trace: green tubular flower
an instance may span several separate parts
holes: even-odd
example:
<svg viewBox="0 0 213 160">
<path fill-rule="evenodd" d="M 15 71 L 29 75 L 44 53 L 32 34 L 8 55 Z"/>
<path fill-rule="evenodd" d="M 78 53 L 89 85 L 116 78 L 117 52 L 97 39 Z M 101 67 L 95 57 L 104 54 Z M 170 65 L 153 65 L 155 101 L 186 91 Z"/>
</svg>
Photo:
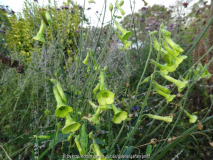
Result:
<svg viewBox="0 0 213 160">
<path fill-rule="evenodd" d="M 68 133 L 77 131 L 81 125 L 80 123 L 76 122 L 70 117 L 69 112 L 66 117 L 65 125 L 62 130 L 63 135 L 64 134 L 68 134 Z"/>
<path fill-rule="evenodd" d="M 200 73 L 198 72 L 201 72 L 203 69 L 204 68 L 202 64 L 199 62 L 197 66 L 196 70 L 194 70 L 194 73 L 197 77 Z M 211 76 L 211 74 L 207 71 L 209 70 L 205 69 L 202 74 L 202 75 L 199 76 L 199 78 L 210 78 Z"/>
<path fill-rule="evenodd" d="M 88 101 L 90 105 L 96 109 L 99 107 L 93 103 L 93 102 L 89 100 L 90 101 Z"/>
<path fill-rule="evenodd" d="M 113 104 L 111 105 L 114 112 L 114 115 L 112 121 L 117 124 L 119 124 L 127 118 L 127 112 L 125 111 L 123 111 L 119 108 L 118 108 Z"/>
<path fill-rule="evenodd" d="M 185 109 L 184 112 L 189 118 L 189 123 L 195 123 L 197 119 L 197 116 L 195 115 L 190 115 Z"/>
<path fill-rule="evenodd" d="M 99 104 L 102 105 L 112 104 L 114 101 L 114 93 L 108 90 L 101 90 L 96 96 L 97 99 Z"/>
<path fill-rule="evenodd" d="M 164 117 L 150 114 L 147 114 L 148 117 L 153 119 L 165 121 L 165 122 L 169 123 L 173 121 L 173 117 L 172 116 L 168 116 Z"/>
<path fill-rule="evenodd" d="M 93 91 L 94 95 L 100 88 L 100 83 L 98 83 L 94 89 Z"/>
<path fill-rule="evenodd" d="M 160 90 L 156 87 L 154 87 L 155 91 L 159 94 L 165 97 L 167 101 L 167 103 L 168 103 L 173 100 L 176 96 L 177 95 L 171 95 Z"/>
<path fill-rule="evenodd" d="M 48 11 L 46 11 L 45 14 L 46 19 L 50 27 L 53 23 L 53 20 L 52 20 L 50 15 Z"/>
<path fill-rule="evenodd" d="M 54 83 L 57 88 L 59 94 L 62 100 L 62 102 L 66 104 L 67 103 L 67 99 L 64 93 L 61 85 L 58 81 L 54 79 L 50 79 L 50 81 Z"/>
<path fill-rule="evenodd" d="M 181 53 L 184 51 L 179 45 L 174 43 L 168 36 L 164 36 L 164 38 L 174 51 L 176 56 L 180 55 L 178 54 Z"/>
<path fill-rule="evenodd" d="M 160 73 L 161 75 L 162 76 L 169 81 L 175 84 L 178 88 L 178 92 L 180 92 L 187 86 L 188 82 L 189 81 L 183 81 L 177 80 L 167 75 L 162 72 Z"/>
<path fill-rule="evenodd" d="M 93 147 L 93 150 L 95 153 L 97 157 L 97 160 L 106 160 L 106 158 L 104 158 L 104 156 L 101 151 L 99 146 L 96 142 L 94 138 L 93 139 L 93 145 L 92 143 Z"/>
<path fill-rule="evenodd" d="M 175 53 L 170 47 L 164 39 L 160 39 L 162 40 L 162 44 L 163 46 L 169 54 L 173 57 L 177 56 L 175 54 Z"/>
<path fill-rule="evenodd" d="M 35 138 L 42 139 L 50 139 L 50 136 L 46 135 L 42 135 L 40 136 L 34 135 Z"/>
<path fill-rule="evenodd" d="M 111 4 L 110 2 L 109 9 L 112 13 L 113 7 L 112 2 Z"/>
<path fill-rule="evenodd" d="M 66 117 L 69 112 L 73 112 L 73 111 L 72 107 L 69 106 L 63 103 L 61 98 L 56 87 L 54 87 L 53 90 L 57 103 L 57 108 L 55 112 L 55 116 L 58 117 L 62 117 L 60 118 L 65 117 Z"/>
<path fill-rule="evenodd" d="M 83 61 L 84 64 L 87 65 L 88 65 L 89 53 L 90 52 L 87 52 L 87 56 L 86 57 Z"/>
<path fill-rule="evenodd" d="M 100 84 L 100 90 L 104 90 L 105 82 L 104 84 L 105 79 L 105 75 L 104 70 L 103 72 L 101 69 L 99 78 Z"/>
<path fill-rule="evenodd" d="M 89 123 L 94 123 L 100 125 L 99 117 L 101 110 L 101 109 L 102 108 L 98 107 L 94 115 L 90 118 L 87 119 L 91 122 Z"/>
<path fill-rule="evenodd" d="M 84 155 L 83 150 L 80 144 L 79 140 L 79 136 L 76 136 L 74 142 L 75 140 L 75 143 L 77 147 L 80 154 L 81 155 L 83 155 L 83 153 Z"/>
<path fill-rule="evenodd" d="M 156 87 L 166 93 L 169 94 L 172 92 L 167 88 L 161 85 L 159 85 L 155 80 L 154 83 L 155 87 Z"/>
<path fill-rule="evenodd" d="M 133 33 L 131 31 L 128 31 L 122 28 L 117 21 L 115 21 L 115 24 L 122 34 L 122 37 L 118 33 L 116 34 L 120 40 L 121 39 L 121 40 L 127 40 L 131 35 Z M 117 35 L 118 34 L 118 35 Z M 119 35 L 119 36 L 118 35 Z"/>
<path fill-rule="evenodd" d="M 125 13 L 123 9 L 121 8 L 120 4 L 116 3 L 116 7 L 119 9 L 121 14 L 124 15 Z"/>
<path fill-rule="evenodd" d="M 44 38 L 44 34 L 43 36 L 45 27 L 46 26 L 43 20 L 41 20 L 41 25 L 39 31 L 35 37 L 32 38 L 35 40 L 37 40 L 43 42 L 43 43 L 46 42 Z"/>
<path fill-rule="evenodd" d="M 165 65 L 160 64 L 153 60 L 151 60 L 152 64 L 155 64 L 153 65 L 157 64 L 157 67 L 160 68 L 160 71 L 166 74 L 168 74 L 170 72 L 174 72 L 176 70 L 177 66 L 173 65 L 169 65 L 165 64 Z"/>
<path fill-rule="evenodd" d="M 171 36 L 171 32 L 168 31 L 164 29 L 163 28 L 162 26 L 161 31 L 164 36 Z"/>
<path fill-rule="evenodd" d="M 160 53 L 163 58 L 166 62 L 167 63 L 170 65 L 171 65 L 173 61 L 172 62 L 173 58 L 166 50 L 165 51 L 162 47 L 160 48 L 160 44 L 158 42 L 156 37 L 154 35 L 153 38 L 154 46 L 155 50 L 159 51 L 159 49 L 160 49 Z"/>
</svg>

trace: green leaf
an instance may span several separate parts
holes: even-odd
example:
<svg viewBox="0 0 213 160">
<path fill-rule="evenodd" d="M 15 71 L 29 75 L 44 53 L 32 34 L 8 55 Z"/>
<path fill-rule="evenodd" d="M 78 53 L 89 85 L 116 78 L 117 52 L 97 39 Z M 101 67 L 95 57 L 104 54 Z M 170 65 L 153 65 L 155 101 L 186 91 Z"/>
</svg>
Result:
<svg viewBox="0 0 213 160">
<path fill-rule="evenodd" d="M 85 124 L 83 124 L 80 129 L 80 143 L 82 147 L 84 154 L 88 153 L 87 152 L 88 140 L 88 138 L 86 133 Z"/>
<path fill-rule="evenodd" d="M 150 156 L 152 152 L 152 145 L 148 144 L 150 145 L 147 145 L 146 154 L 148 156 Z"/>
<path fill-rule="evenodd" d="M 123 151 L 122 155 L 131 155 L 132 150 L 134 146 L 129 146 L 126 150 L 126 147 Z M 124 158 L 123 160 L 128 160 L 128 158 Z"/>
</svg>

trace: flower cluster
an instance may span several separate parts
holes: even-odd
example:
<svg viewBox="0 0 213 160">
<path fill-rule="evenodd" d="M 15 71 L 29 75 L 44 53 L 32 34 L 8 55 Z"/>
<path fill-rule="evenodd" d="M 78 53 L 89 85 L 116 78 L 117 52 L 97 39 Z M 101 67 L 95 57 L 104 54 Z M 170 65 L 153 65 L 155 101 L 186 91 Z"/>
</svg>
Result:
<svg viewBox="0 0 213 160">
<path fill-rule="evenodd" d="M 69 112 L 73 112 L 73 108 L 67 105 L 67 100 L 62 88 L 61 84 L 56 80 L 55 79 L 51 79 L 52 82 L 56 84 L 55 85 L 53 89 L 54 95 L 57 102 L 57 107 L 55 112 L 55 116 L 61 118 L 66 117 L 65 125 L 62 130 L 62 133 L 66 134 L 70 132 L 74 132 L 78 130 L 81 125 L 80 123 L 74 121 L 70 115 Z"/>
</svg>

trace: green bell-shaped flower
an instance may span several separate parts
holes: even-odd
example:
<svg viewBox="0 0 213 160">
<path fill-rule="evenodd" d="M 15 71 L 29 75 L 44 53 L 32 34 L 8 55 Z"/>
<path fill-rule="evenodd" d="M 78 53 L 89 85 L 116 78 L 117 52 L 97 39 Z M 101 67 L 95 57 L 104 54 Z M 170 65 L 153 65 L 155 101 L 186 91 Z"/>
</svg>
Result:
<svg viewBox="0 0 213 160">
<path fill-rule="evenodd" d="M 46 26 L 43 20 L 41 20 L 41 25 L 39 31 L 35 37 L 32 38 L 35 40 L 36 40 L 40 41 L 44 43 L 45 41 L 43 33 L 44 34 L 45 25 Z"/>
<path fill-rule="evenodd" d="M 64 134 L 68 134 L 68 133 L 77 131 L 81 125 L 80 123 L 76 122 L 70 117 L 69 112 L 66 117 L 65 125 L 62 130 L 63 135 Z"/>
<path fill-rule="evenodd" d="M 164 92 L 168 94 L 172 93 L 171 92 L 169 89 L 163 86 L 158 84 L 156 81 L 153 82 L 155 86 L 156 87 Z"/>
<path fill-rule="evenodd" d="M 113 104 L 111 105 L 114 112 L 114 115 L 112 121 L 117 124 L 119 124 L 127 118 L 127 112 L 125 111 L 123 111 L 119 108 L 118 108 Z"/>
<path fill-rule="evenodd" d="M 132 32 L 131 31 L 128 31 L 122 28 L 117 21 L 115 21 L 115 24 L 122 34 L 122 37 L 121 36 L 118 36 L 119 35 L 118 33 L 116 34 L 120 40 L 127 40 L 131 36 Z M 115 32 L 116 33 L 116 32 Z M 118 34 L 118 35 L 117 34 Z"/>
<path fill-rule="evenodd" d="M 190 115 L 185 109 L 184 112 L 189 118 L 189 123 L 195 123 L 197 119 L 197 116 L 195 115 Z"/>
<path fill-rule="evenodd" d="M 72 107 L 69 106 L 63 103 L 61 98 L 56 87 L 54 87 L 53 90 L 57 103 L 57 108 L 55 112 L 55 116 L 58 117 L 62 117 L 60 118 L 65 117 L 66 117 L 69 112 L 73 112 L 73 111 Z"/>
<path fill-rule="evenodd" d="M 150 114 L 147 114 L 148 117 L 154 119 L 164 121 L 168 123 L 172 122 L 173 120 L 173 116 L 166 116 L 164 117 Z"/>
<path fill-rule="evenodd" d="M 108 90 L 101 90 L 96 96 L 97 99 L 99 104 L 102 105 L 112 104 L 114 101 L 114 93 Z"/>
<path fill-rule="evenodd" d="M 86 57 L 83 61 L 84 64 L 87 65 L 88 65 L 89 53 L 90 52 L 87 52 L 87 56 Z"/>
<path fill-rule="evenodd" d="M 171 95 L 160 90 L 156 87 L 154 87 L 155 91 L 159 94 L 165 97 L 167 101 L 167 103 L 168 103 L 173 100 L 176 96 L 177 95 Z"/>
<path fill-rule="evenodd" d="M 122 8 L 119 3 L 116 3 L 116 7 L 119 9 L 121 14 L 124 15 L 125 13 L 123 9 Z"/>
<path fill-rule="evenodd" d="M 162 76 L 169 81 L 175 84 L 178 88 L 178 92 L 180 92 L 188 85 L 188 81 L 183 81 L 177 80 L 169 76 L 162 72 L 160 73 L 161 75 Z"/>
<path fill-rule="evenodd" d="M 102 108 L 98 107 L 94 115 L 90 118 L 87 119 L 91 122 L 89 123 L 94 123 L 100 125 L 99 117 L 101 110 L 101 109 Z"/>
</svg>

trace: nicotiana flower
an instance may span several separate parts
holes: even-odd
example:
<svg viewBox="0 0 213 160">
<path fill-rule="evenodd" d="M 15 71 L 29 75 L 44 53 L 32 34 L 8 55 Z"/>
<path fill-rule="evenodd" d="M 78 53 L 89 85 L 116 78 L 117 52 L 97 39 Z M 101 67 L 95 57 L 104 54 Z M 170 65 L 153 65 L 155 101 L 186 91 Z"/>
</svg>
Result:
<svg viewBox="0 0 213 160">
<path fill-rule="evenodd" d="M 102 105 L 112 104 L 114 101 L 114 93 L 108 90 L 101 90 L 96 96 L 97 99 L 99 104 Z"/>
<path fill-rule="evenodd" d="M 112 121 L 117 124 L 121 123 L 123 121 L 127 118 L 127 112 L 126 111 L 122 111 L 119 107 L 118 109 L 114 104 L 112 104 L 112 108 L 114 112 L 114 115 Z"/>
<path fill-rule="evenodd" d="M 99 117 L 101 110 L 101 109 L 102 108 L 98 107 L 95 113 L 91 118 L 86 118 L 91 122 L 89 123 L 94 123 L 99 125 L 100 124 Z"/>
<path fill-rule="evenodd" d="M 116 3 L 116 7 L 119 9 L 121 14 L 124 15 L 125 13 L 123 9 L 122 8 L 119 3 Z"/>
<path fill-rule="evenodd" d="M 153 119 L 165 121 L 165 122 L 169 123 L 173 121 L 173 116 L 166 116 L 164 117 L 150 114 L 147 114 L 148 117 Z"/>
<path fill-rule="evenodd" d="M 188 85 L 188 81 L 183 81 L 177 80 L 169 76 L 162 72 L 160 73 L 161 75 L 162 76 L 169 81 L 174 83 L 178 88 L 178 92 L 180 92 Z"/>
<path fill-rule="evenodd" d="M 41 20 L 41 25 L 39 31 L 35 37 L 33 37 L 33 39 L 43 42 L 45 42 L 44 35 L 43 35 L 45 27 L 46 26 L 43 20 Z"/>
<path fill-rule="evenodd" d="M 195 123 L 198 117 L 195 115 L 190 115 L 185 109 L 184 112 L 189 118 L 189 123 Z"/>
<path fill-rule="evenodd" d="M 173 100 L 176 96 L 177 95 L 171 95 L 162 91 L 156 87 L 154 87 L 155 91 L 159 94 L 165 97 L 167 101 L 167 103 L 168 103 Z"/>
<path fill-rule="evenodd" d="M 54 87 L 53 90 L 57 103 L 57 108 L 55 112 L 55 116 L 58 117 L 62 117 L 60 118 L 65 117 L 66 117 L 68 113 L 73 111 L 72 107 L 69 106 L 63 103 L 58 91 L 56 87 Z"/>
<path fill-rule="evenodd" d="M 70 117 L 69 112 L 66 117 L 65 125 L 62 130 L 62 133 L 67 134 L 70 132 L 74 132 L 78 130 L 81 125 L 80 123 L 76 122 Z"/>
</svg>

